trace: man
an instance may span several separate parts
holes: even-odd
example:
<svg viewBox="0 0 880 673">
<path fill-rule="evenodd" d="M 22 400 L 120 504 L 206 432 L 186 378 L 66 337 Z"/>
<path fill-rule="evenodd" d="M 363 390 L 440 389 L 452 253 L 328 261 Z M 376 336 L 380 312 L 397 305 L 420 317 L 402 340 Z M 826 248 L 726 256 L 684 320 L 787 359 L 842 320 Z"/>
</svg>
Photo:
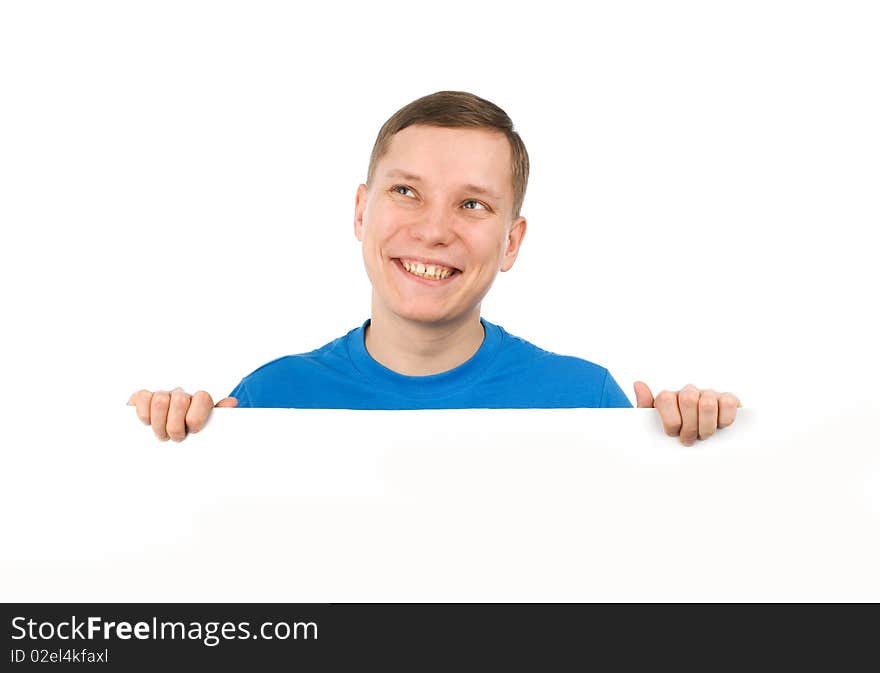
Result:
<svg viewBox="0 0 880 673">
<path fill-rule="evenodd" d="M 410 103 L 392 116 L 381 128 L 371 155 L 366 182 L 357 188 L 354 227 L 372 287 L 371 318 L 360 327 L 314 351 L 272 361 L 248 375 L 218 406 L 374 409 L 632 407 L 607 369 L 588 361 L 545 351 L 480 318 L 481 303 L 499 272 L 512 269 L 526 232 L 527 220 L 520 214 L 530 167 L 526 150 L 507 113 L 488 101 L 464 92 L 438 92 Z M 666 433 L 689 445 L 734 422 L 739 401 L 735 395 L 687 386 L 676 393 L 664 390 L 655 399 L 647 385 L 639 380 L 633 384 L 639 407 L 657 407 Z M 180 440 L 202 429 L 214 404 L 208 392 L 200 391 L 191 396 L 179 388 L 171 392 L 139 390 L 129 401 L 160 440 Z"/>
</svg>

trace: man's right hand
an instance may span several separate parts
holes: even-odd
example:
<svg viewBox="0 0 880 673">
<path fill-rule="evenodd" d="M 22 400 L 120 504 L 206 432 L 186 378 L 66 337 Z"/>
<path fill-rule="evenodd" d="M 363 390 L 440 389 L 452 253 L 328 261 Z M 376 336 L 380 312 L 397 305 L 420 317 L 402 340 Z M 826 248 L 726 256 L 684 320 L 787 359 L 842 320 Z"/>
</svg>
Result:
<svg viewBox="0 0 880 673">
<path fill-rule="evenodd" d="M 176 442 L 183 441 L 188 434 L 200 431 L 204 426 L 213 407 L 237 407 L 238 401 L 233 397 L 224 398 L 215 405 L 210 395 L 203 390 L 190 395 L 180 388 L 175 388 L 172 392 L 141 390 L 132 394 L 128 402 L 128 406 L 135 406 L 138 418 L 146 425 L 152 426 L 155 435 L 161 441 L 172 440 Z"/>
</svg>

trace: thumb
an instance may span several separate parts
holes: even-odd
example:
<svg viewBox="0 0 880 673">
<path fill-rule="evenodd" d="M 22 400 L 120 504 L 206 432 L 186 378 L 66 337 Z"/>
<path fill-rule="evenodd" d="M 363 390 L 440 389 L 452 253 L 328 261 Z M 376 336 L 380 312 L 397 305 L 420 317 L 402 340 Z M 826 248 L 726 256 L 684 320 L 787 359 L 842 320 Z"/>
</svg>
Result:
<svg viewBox="0 0 880 673">
<path fill-rule="evenodd" d="M 233 397 L 228 397 L 219 401 L 214 407 L 236 407 L 238 404 L 238 400 Z"/>
<path fill-rule="evenodd" d="M 637 408 L 654 408 L 654 398 L 648 385 L 641 381 L 636 381 L 633 385 L 637 400 Z"/>
</svg>

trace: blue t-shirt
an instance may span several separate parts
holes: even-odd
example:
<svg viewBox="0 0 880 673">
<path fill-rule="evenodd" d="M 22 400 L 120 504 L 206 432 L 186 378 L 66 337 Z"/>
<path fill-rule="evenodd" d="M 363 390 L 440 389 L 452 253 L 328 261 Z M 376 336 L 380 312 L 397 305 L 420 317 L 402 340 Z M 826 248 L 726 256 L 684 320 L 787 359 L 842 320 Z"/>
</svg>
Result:
<svg viewBox="0 0 880 673">
<path fill-rule="evenodd" d="M 407 376 L 394 372 L 374 360 L 365 347 L 365 330 L 370 321 L 312 352 L 282 357 L 266 364 L 244 378 L 229 395 L 238 399 L 238 407 L 327 408 L 360 409 L 551 408 L 633 407 L 607 369 L 583 359 L 548 352 L 481 318 L 485 337 L 478 351 L 464 363 L 448 371 L 428 376 Z"/>
</svg>

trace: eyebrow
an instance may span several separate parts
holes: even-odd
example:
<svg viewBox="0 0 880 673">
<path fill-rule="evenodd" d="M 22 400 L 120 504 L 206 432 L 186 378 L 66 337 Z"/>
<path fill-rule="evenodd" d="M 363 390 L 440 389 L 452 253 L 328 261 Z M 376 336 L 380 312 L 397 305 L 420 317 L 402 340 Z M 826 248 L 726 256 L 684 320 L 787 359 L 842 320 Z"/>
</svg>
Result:
<svg viewBox="0 0 880 673">
<path fill-rule="evenodd" d="M 474 184 L 466 184 L 461 187 L 466 191 L 486 196 L 500 201 L 502 197 L 486 187 Z M 423 179 L 419 176 L 400 169 L 390 169 L 385 173 L 385 177 L 398 177 L 413 182 L 423 182 Z"/>
</svg>

